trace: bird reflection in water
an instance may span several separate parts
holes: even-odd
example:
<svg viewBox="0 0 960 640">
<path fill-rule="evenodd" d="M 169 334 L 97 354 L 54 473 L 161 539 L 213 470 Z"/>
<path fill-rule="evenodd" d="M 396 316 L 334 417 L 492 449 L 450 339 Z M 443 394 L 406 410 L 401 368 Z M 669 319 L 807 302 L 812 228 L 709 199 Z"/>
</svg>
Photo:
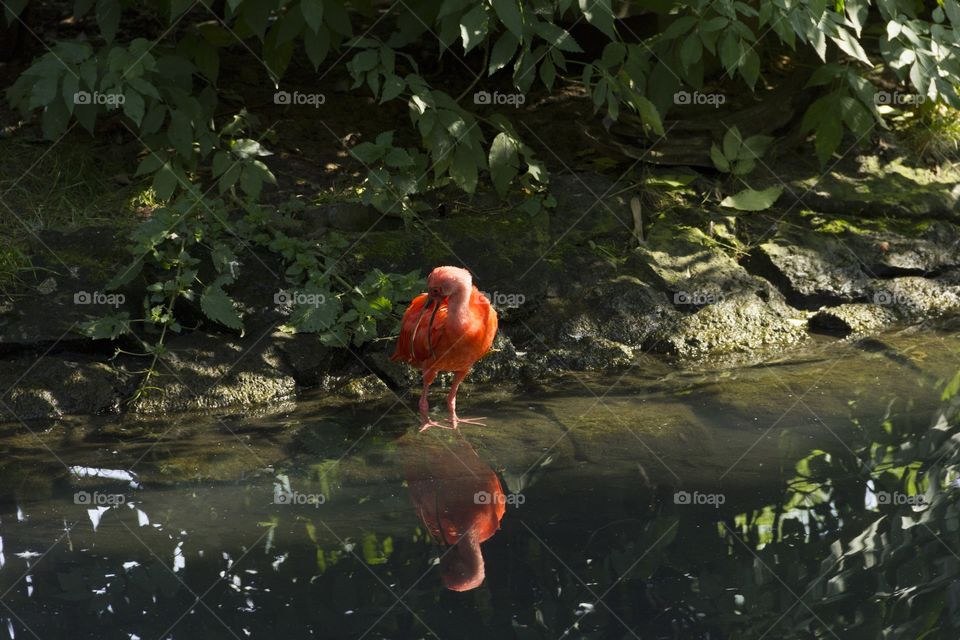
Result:
<svg viewBox="0 0 960 640">
<path fill-rule="evenodd" d="M 454 591 L 467 591 L 480 586 L 486 576 L 480 545 L 498 531 L 505 509 L 505 496 L 498 478 L 493 469 L 481 459 L 469 442 L 459 431 L 431 432 L 411 433 L 400 439 L 400 450 L 404 458 L 404 471 L 415 510 L 434 540 L 441 546 L 440 568 L 444 587 Z"/>
</svg>

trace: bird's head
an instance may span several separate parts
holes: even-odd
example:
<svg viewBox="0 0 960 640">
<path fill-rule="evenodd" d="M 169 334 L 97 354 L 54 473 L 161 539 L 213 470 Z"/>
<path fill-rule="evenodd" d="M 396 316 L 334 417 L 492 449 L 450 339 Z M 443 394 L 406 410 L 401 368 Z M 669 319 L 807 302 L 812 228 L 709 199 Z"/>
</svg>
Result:
<svg viewBox="0 0 960 640">
<path fill-rule="evenodd" d="M 448 297 L 459 291 L 469 291 L 472 285 L 472 278 L 470 274 L 467 270 L 458 267 L 448 266 L 442 266 L 434 269 L 430 274 L 427 279 L 428 294 L 430 298 L 443 299 Z"/>
<path fill-rule="evenodd" d="M 444 586 L 453 591 L 463 592 L 477 588 L 483 583 L 485 576 L 484 562 L 476 536 L 469 531 L 450 549 L 446 551 L 440 560 L 441 576 Z"/>
</svg>

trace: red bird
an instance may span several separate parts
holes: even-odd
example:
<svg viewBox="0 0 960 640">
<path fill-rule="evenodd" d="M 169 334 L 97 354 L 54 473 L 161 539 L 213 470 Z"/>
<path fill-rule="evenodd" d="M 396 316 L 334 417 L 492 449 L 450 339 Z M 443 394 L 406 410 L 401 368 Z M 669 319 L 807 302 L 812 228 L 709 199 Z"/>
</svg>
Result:
<svg viewBox="0 0 960 640">
<path fill-rule="evenodd" d="M 423 389 L 419 402 L 420 416 L 423 422 L 421 432 L 432 426 L 445 426 L 429 419 L 428 389 L 439 371 L 453 371 L 455 375 L 447 401 L 452 429 L 460 422 L 481 425 L 482 418 L 459 418 L 456 414 L 456 395 L 459 386 L 475 362 L 489 351 L 497 331 L 497 314 L 485 296 L 473 285 L 470 273 L 464 269 L 442 265 L 431 272 L 427 280 L 428 292 L 417 296 L 411 303 L 404 314 L 396 350 L 390 360 L 407 362 L 423 370 Z"/>
</svg>

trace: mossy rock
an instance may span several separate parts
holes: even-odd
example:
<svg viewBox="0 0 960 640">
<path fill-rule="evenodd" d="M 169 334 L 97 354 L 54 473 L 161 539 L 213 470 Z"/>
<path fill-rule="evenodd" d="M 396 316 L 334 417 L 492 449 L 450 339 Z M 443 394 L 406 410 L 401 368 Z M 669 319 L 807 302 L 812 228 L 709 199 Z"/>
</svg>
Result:
<svg viewBox="0 0 960 640">
<path fill-rule="evenodd" d="M 852 303 L 821 309 L 808 320 L 811 328 L 844 335 L 862 335 L 875 333 L 895 323 L 899 319 L 893 309 L 870 303 Z"/>
<path fill-rule="evenodd" d="M 13 414 L 0 405 L 0 416 L 7 420 L 27 420 L 76 414 L 94 414 L 118 412 L 121 408 L 121 401 L 132 390 L 132 377 L 124 371 L 104 363 L 87 360 L 79 356 L 65 358 L 55 355 L 48 355 L 38 360 L 34 357 L 25 357 L 4 361 L 0 374 L 0 387 L 9 390 L 4 402 Z"/>
<path fill-rule="evenodd" d="M 241 340 L 229 336 L 195 332 L 169 340 L 166 346 L 169 353 L 161 357 L 156 374 L 149 386 L 153 387 L 132 402 L 131 410 L 138 413 L 151 414 L 191 410 L 205 410 L 229 407 L 245 407 L 286 400 L 295 396 L 297 385 L 276 349 L 269 341 L 252 338 Z"/>
<path fill-rule="evenodd" d="M 698 309 L 694 313 L 680 316 L 677 322 L 658 331 L 654 350 L 687 359 L 693 359 L 731 354 L 759 353 L 798 344 L 807 338 L 804 320 L 798 317 L 789 317 L 779 312 L 753 292 L 732 295 Z"/>
<path fill-rule="evenodd" d="M 832 171 L 825 175 L 798 181 L 794 190 L 801 195 L 804 206 L 818 211 L 853 216 L 905 218 L 909 219 L 936 218 L 960 220 L 960 170 L 946 166 L 937 171 L 907 166 L 899 158 L 888 162 L 874 156 L 861 156 L 856 159 L 856 171 L 840 173 Z"/>
</svg>

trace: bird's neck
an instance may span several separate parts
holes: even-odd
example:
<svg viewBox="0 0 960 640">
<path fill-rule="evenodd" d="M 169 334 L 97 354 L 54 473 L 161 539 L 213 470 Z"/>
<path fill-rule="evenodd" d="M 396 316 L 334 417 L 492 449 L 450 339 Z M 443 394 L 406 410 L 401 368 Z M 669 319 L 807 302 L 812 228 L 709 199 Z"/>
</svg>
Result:
<svg viewBox="0 0 960 640">
<path fill-rule="evenodd" d="M 448 298 L 447 307 L 447 323 L 460 328 L 465 328 L 470 324 L 469 303 L 472 290 L 471 282 L 460 282 L 457 290 L 452 293 Z"/>
</svg>

